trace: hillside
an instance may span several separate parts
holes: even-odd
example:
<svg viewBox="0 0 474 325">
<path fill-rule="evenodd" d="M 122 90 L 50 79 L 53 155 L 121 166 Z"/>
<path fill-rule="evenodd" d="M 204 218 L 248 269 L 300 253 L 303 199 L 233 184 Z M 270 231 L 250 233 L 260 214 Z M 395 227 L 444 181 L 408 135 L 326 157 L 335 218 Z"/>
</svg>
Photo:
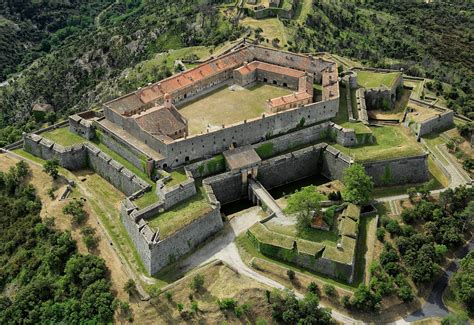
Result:
<svg viewBox="0 0 474 325">
<path fill-rule="evenodd" d="M 0 4 L 0 38 L 0 54 L 7 59 L 0 64 L 0 80 L 10 73 L 9 86 L 0 88 L 0 145 L 12 142 L 21 137 L 21 133 L 43 125 L 32 119 L 30 112 L 35 103 L 50 103 L 56 111 L 50 122 L 75 111 L 99 107 L 102 102 L 169 75 L 173 70 L 174 60 L 180 58 L 201 58 L 209 55 L 225 42 L 250 34 L 246 30 L 263 28 L 262 36 L 268 38 L 266 45 L 271 45 L 273 39 L 278 38 L 284 49 L 297 52 L 326 51 L 357 60 L 365 64 L 378 67 L 403 68 L 411 75 L 432 78 L 445 83 L 436 90 L 447 99 L 448 106 L 470 117 L 474 110 L 473 88 L 474 54 L 473 36 L 474 24 L 474 3 L 467 1 L 434 2 L 416 1 L 319 1 L 301 0 L 292 20 L 274 18 L 261 20 L 245 19 L 236 8 L 233 0 L 204 0 L 181 1 L 149 0 L 94 0 L 78 7 L 75 1 L 23 1 L 19 4 Z M 183 49 L 178 52 L 167 52 L 174 49 Z"/>
</svg>

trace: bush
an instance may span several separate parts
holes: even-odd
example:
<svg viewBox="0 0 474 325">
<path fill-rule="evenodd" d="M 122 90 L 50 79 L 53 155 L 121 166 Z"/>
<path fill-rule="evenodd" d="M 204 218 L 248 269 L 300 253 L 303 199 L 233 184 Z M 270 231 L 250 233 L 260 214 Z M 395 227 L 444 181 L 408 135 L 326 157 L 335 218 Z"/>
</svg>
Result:
<svg viewBox="0 0 474 325">
<path fill-rule="evenodd" d="M 95 228 L 89 226 L 85 226 L 80 231 L 83 237 L 83 240 L 88 250 L 90 251 L 98 247 L 98 241 L 96 235 L 95 237 L 96 232 Z"/>
<path fill-rule="evenodd" d="M 202 289 L 204 284 L 204 278 L 202 275 L 198 274 L 194 276 L 192 280 L 191 285 L 190 285 L 192 290 L 196 291 L 196 292 Z"/>
<path fill-rule="evenodd" d="M 234 311 L 236 306 L 237 306 L 237 302 L 234 299 L 230 298 L 225 298 L 221 299 L 218 299 L 217 302 L 218 305 L 221 310 L 229 310 Z"/>
<path fill-rule="evenodd" d="M 308 291 L 314 294 L 318 294 L 319 293 L 319 289 L 318 285 L 314 282 L 311 282 L 308 286 Z"/>
<path fill-rule="evenodd" d="M 136 291 L 136 284 L 134 280 L 130 279 L 125 283 L 124 287 L 124 291 L 131 295 Z"/>
<path fill-rule="evenodd" d="M 385 229 L 383 228 L 378 228 L 376 232 L 377 239 L 382 242 L 384 242 L 385 234 Z"/>
<path fill-rule="evenodd" d="M 288 271 L 287 269 L 287 275 L 290 280 L 294 280 L 295 278 L 295 272 L 293 270 L 289 269 Z"/>
<path fill-rule="evenodd" d="M 48 160 L 47 160 L 43 166 L 43 171 L 49 175 L 54 179 L 56 179 L 59 173 L 59 160 L 55 158 L 54 159 Z"/>
<path fill-rule="evenodd" d="M 412 301 L 414 297 L 412 289 L 408 284 L 406 284 L 399 287 L 398 293 L 398 297 L 403 301 L 407 303 Z"/>
<path fill-rule="evenodd" d="M 386 230 L 392 235 L 400 235 L 401 231 L 401 228 L 399 224 L 396 220 L 392 219 L 390 219 L 387 223 L 385 227 Z"/>
<path fill-rule="evenodd" d="M 171 302 L 173 297 L 171 292 L 170 291 L 166 291 L 165 294 L 165 298 L 170 302 Z"/>
<path fill-rule="evenodd" d="M 336 296 L 337 292 L 335 286 L 331 284 L 325 284 L 324 287 L 324 291 L 327 296 L 330 297 Z"/>
<path fill-rule="evenodd" d="M 83 209 L 84 204 L 82 201 L 78 200 L 74 200 L 70 202 L 65 206 L 64 206 L 62 211 L 64 214 L 71 215 L 73 219 L 73 223 L 78 224 L 79 224 L 83 223 L 86 217 L 86 213 Z"/>
<path fill-rule="evenodd" d="M 349 295 L 344 295 L 341 299 L 341 303 L 345 308 L 349 309 L 351 307 L 351 303 L 350 301 L 351 299 Z"/>
</svg>

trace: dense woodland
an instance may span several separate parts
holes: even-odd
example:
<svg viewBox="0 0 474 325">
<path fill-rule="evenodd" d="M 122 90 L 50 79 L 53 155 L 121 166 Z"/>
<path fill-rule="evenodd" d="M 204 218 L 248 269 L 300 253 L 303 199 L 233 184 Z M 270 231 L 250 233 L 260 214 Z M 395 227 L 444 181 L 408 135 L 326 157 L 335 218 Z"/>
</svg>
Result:
<svg viewBox="0 0 474 325">
<path fill-rule="evenodd" d="M 41 126 L 30 117 L 33 103 L 48 103 L 54 107 L 58 117 L 65 116 L 71 112 L 99 106 L 101 102 L 136 88 L 138 81 L 129 83 L 123 71 L 164 51 L 196 45 L 215 46 L 244 35 L 245 30 L 236 19 L 224 18 L 220 13 L 218 5 L 233 3 L 233 0 L 118 0 L 93 0 L 86 3 L 76 0 L 25 0 L 21 1 L 1 1 L 0 6 L 0 55 L 6 59 L 0 61 L 0 82 L 10 75 L 9 86 L 0 88 L 0 145 L 12 142 L 20 137 L 22 131 L 28 131 Z M 448 106 L 471 117 L 474 110 L 473 88 L 474 54 L 473 38 L 474 22 L 474 4 L 471 0 L 435 1 L 428 4 L 423 1 L 337 1 L 314 0 L 306 21 L 283 20 L 293 38 L 288 42 L 290 51 L 328 51 L 354 58 L 378 67 L 403 68 L 411 75 L 425 76 L 454 86 L 435 85 L 434 90 L 448 99 Z M 156 80 L 171 74 L 168 68 L 162 67 L 154 70 Z"/>
<path fill-rule="evenodd" d="M 6 173 L 0 172 L 0 317 L 0 324 L 16 324 L 63 323 L 70 324 L 89 323 L 94 324 L 111 322 L 116 304 L 107 275 L 108 271 L 104 260 L 93 255 L 78 255 L 76 245 L 69 232 L 59 232 L 42 222 L 39 216 L 41 204 L 33 186 L 28 183 L 30 173 L 27 163 L 20 162 Z"/>
</svg>

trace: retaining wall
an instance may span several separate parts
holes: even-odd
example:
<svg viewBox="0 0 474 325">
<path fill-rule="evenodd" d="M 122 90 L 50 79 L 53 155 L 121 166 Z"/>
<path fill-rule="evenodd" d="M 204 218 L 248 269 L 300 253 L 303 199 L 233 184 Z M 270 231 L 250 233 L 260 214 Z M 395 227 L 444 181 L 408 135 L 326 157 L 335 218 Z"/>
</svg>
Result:
<svg viewBox="0 0 474 325">
<path fill-rule="evenodd" d="M 334 180 L 343 180 L 343 171 L 347 168 L 353 163 L 351 158 L 330 145 L 327 145 L 322 153 L 322 165 L 321 174 L 329 179 Z"/>
<path fill-rule="evenodd" d="M 75 133 L 89 140 L 93 139 L 95 136 L 95 128 L 94 128 L 91 120 L 88 120 L 84 118 L 77 114 L 76 114 L 69 116 L 68 121 L 69 119 L 69 130 L 74 133 Z"/>
<path fill-rule="evenodd" d="M 319 174 L 321 170 L 318 164 L 320 155 L 324 145 L 319 144 L 311 147 L 298 150 L 294 152 L 263 161 L 258 170 L 258 181 L 267 189 L 269 189 L 280 186 L 308 177 Z"/>
<path fill-rule="evenodd" d="M 232 202 L 236 201 L 247 195 L 247 190 L 244 186 L 242 180 L 242 176 L 240 172 L 233 172 L 231 171 L 211 177 L 204 180 L 212 189 L 214 193 L 216 198 L 220 203 L 222 205 Z"/>
<path fill-rule="evenodd" d="M 363 164 L 368 175 L 372 177 L 376 186 L 400 185 L 414 183 L 421 183 L 429 180 L 430 179 L 427 162 L 428 157 L 427 153 L 422 155 L 409 157 L 398 158 L 372 162 L 365 162 Z"/>
<path fill-rule="evenodd" d="M 448 110 L 443 113 L 438 114 L 438 115 L 423 121 L 418 124 L 418 131 L 415 131 L 418 137 L 421 137 L 429 133 L 443 131 L 454 126 L 454 111 Z"/>
</svg>

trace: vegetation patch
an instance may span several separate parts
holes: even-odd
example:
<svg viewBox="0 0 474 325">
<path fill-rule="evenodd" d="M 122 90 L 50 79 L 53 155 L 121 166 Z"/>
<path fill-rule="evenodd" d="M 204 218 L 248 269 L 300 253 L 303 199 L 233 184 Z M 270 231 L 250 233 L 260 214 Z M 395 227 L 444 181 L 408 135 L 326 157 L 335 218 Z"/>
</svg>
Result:
<svg viewBox="0 0 474 325">
<path fill-rule="evenodd" d="M 268 142 L 266 143 L 261 145 L 256 148 L 255 150 L 260 157 L 261 159 L 265 159 L 271 157 L 273 153 L 274 148 L 274 144 L 272 142 Z"/>
<path fill-rule="evenodd" d="M 167 237 L 199 218 L 205 214 L 210 212 L 212 209 L 206 198 L 202 185 L 197 185 L 197 194 L 190 198 L 155 216 L 148 220 L 150 227 L 159 230 L 161 240 Z"/>
<path fill-rule="evenodd" d="M 75 133 L 71 132 L 68 127 L 63 127 L 41 133 L 40 135 L 47 139 L 48 139 L 63 146 L 69 146 L 84 143 L 88 141 Z"/>
</svg>

